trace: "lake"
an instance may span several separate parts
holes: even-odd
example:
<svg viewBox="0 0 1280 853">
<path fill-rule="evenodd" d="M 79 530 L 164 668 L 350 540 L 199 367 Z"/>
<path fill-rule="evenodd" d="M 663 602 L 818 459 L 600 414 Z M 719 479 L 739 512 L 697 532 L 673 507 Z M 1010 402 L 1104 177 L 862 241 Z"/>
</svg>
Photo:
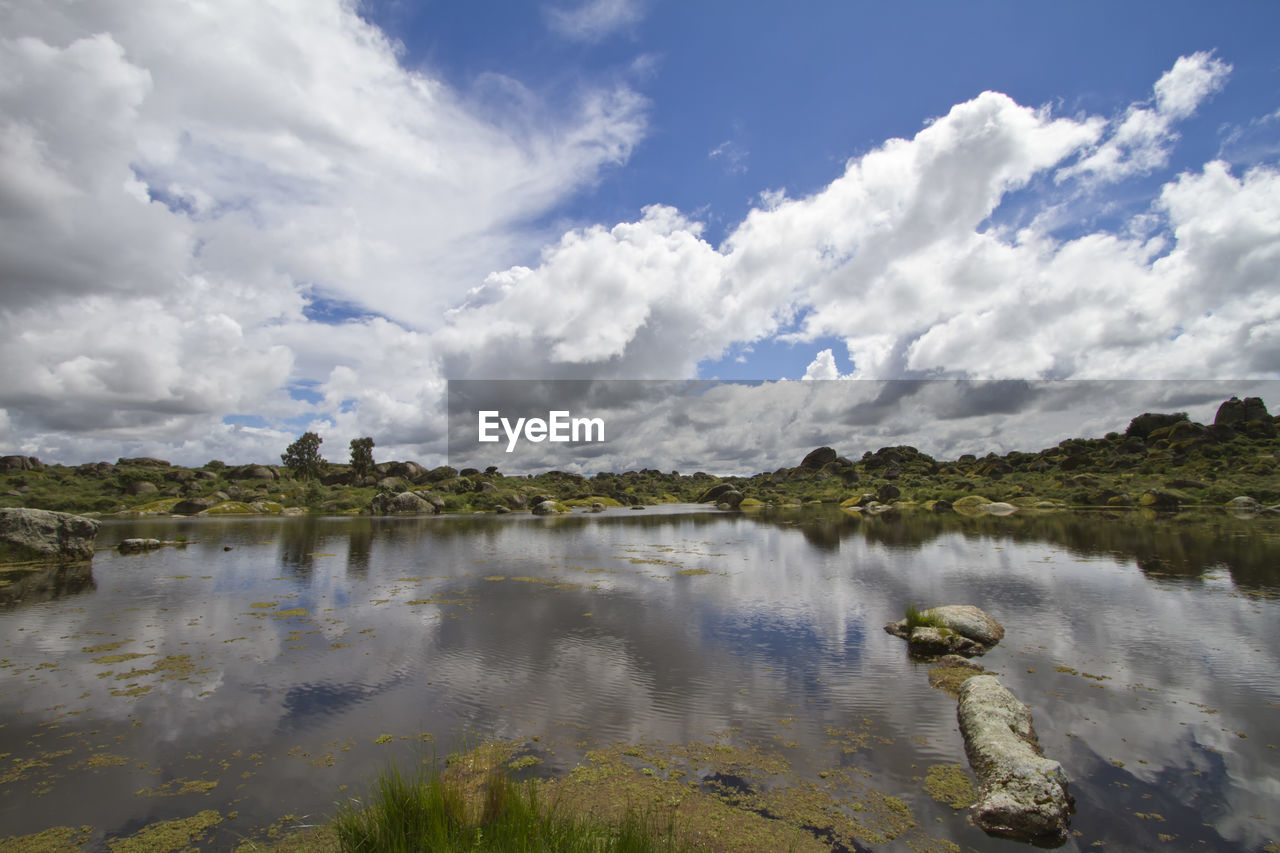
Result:
<svg viewBox="0 0 1280 853">
<path fill-rule="evenodd" d="M 904 850 L 931 837 L 986 851 L 1026 847 L 988 837 L 923 789 L 927 768 L 944 763 L 968 767 L 951 697 L 928 686 L 927 670 L 882 628 L 908 605 L 975 604 L 1003 623 L 1007 637 L 980 661 L 1032 710 L 1044 754 L 1062 763 L 1078 806 L 1065 850 L 1260 849 L 1280 836 L 1280 517 L 1188 512 L 1171 518 L 1102 512 L 970 517 L 902 513 L 863 519 L 828 507 L 732 514 L 688 505 L 555 517 L 501 516 L 150 519 L 103 522 L 91 571 L 53 571 L 17 578 L 0 590 L 0 838 L 61 826 L 91 826 L 91 850 L 154 822 L 216 809 L 223 817 L 203 849 L 228 849 L 273 830 L 322 821 L 391 760 L 404 765 L 487 738 L 518 743 L 534 776 L 564 775 L 594 749 L 641 744 L 652 754 L 686 745 L 750 749 L 770 758 L 768 786 L 832 786 L 841 779 L 901 800 L 916 827 L 864 845 L 875 850 Z M 123 556 L 109 549 L 128 536 L 190 541 L 188 545 Z"/>
</svg>

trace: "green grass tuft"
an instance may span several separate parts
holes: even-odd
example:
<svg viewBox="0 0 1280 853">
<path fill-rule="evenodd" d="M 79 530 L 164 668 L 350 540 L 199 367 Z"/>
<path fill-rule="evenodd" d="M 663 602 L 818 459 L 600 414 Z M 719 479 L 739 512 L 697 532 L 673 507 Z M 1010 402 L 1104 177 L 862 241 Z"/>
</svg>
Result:
<svg viewBox="0 0 1280 853">
<path fill-rule="evenodd" d="M 941 629 L 945 629 L 945 624 L 939 619 L 929 614 L 929 610 L 920 611 L 913 602 L 907 606 L 905 616 L 908 634 L 918 627 L 931 627 Z"/>
<path fill-rule="evenodd" d="M 629 810 L 620 823 L 612 825 L 565 813 L 554 804 L 540 802 L 537 781 L 514 782 L 508 770 L 493 768 L 477 791 L 470 791 L 462 781 L 441 772 L 434 762 L 409 779 L 395 766 L 379 774 L 365 803 L 352 802 L 344 805 L 332 824 L 343 853 L 403 853 L 426 850 L 448 853 L 455 851 L 565 851 L 569 853 L 671 853 L 684 849 L 676 843 L 674 825 L 661 826 L 648 816 Z"/>
</svg>

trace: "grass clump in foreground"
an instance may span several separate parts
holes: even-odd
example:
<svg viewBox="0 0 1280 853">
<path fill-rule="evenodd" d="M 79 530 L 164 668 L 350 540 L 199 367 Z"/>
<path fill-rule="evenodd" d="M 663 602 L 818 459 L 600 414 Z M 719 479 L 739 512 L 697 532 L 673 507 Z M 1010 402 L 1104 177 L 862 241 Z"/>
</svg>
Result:
<svg viewBox="0 0 1280 853">
<path fill-rule="evenodd" d="M 619 823 L 609 824 L 563 813 L 556 803 L 541 803 L 536 781 L 516 782 L 504 768 L 490 768 L 481 780 L 467 774 L 442 773 L 434 762 L 409 779 L 395 766 L 379 774 L 365 803 L 347 803 L 331 824 L 342 853 L 394 853 L 415 851 L 553 851 L 571 853 L 672 853 L 685 849 L 677 843 L 673 824 L 661 826 L 652 817 L 629 809 Z"/>
</svg>

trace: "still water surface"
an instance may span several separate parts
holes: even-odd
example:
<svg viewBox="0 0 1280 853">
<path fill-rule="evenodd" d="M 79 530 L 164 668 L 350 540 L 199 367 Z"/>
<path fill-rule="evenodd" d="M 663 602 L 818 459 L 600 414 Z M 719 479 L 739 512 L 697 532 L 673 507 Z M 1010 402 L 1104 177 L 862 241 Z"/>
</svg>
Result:
<svg viewBox="0 0 1280 853">
<path fill-rule="evenodd" d="M 225 816 L 206 849 L 228 849 L 290 815 L 289 825 L 321 820 L 387 762 L 455 748 L 462 738 L 501 738 L 536 744 L 540 774 L 566 772 L 590 746 L 614 743 L 758 743 L 788 758 L 795 779 L 815 778 L 822 767 L 857 766 L 877 788 L 903 799 L 929 833 L 978 850 L 1014 850 L 1023 845 L 988 838 L 921 789 L 925 767 L 966 762 L 952 699 L 928 686 L 925 667 L 908 660 L 904 643 L 881 630 L 909 604 L 975 603 L 1004 623 L 1007 638 L 982 660 L 1031 708 L 1044 752 L 1064 764 L 1078 808 L 1068 849 L 1260 850 L 1280 834 L 1280 519 L 1213 514 L 1157 520 L 1087 514 L 997 518 L 884 517 L 862 520 L 830 509 L 740 514 L 677 506 L 556 518 L 502 517 L 173 519 L 103 522 L 100 549 L 138 535 L 193 543 L 135 556 L 100 550 L 90 572 L 32 575 L 0 591 L 0 838 L 60 825 L 95 827 L 94 846 L 157 821 L 215 808 Z M 852 728 L 865 734 L 853 754 L 830 733 Z"/>
</svg>

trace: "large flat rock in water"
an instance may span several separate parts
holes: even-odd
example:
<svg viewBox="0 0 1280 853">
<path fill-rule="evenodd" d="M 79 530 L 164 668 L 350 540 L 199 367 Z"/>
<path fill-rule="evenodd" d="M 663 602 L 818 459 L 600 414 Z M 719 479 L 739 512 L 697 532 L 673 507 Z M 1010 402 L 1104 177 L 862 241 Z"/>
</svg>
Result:
<svg viewBox="0 0 1280 853">
<path fill-rule="evenodd" d="M 1068 791 L 1068 782 L 1059 762 L 1043 757 L 1033 727 L 1030 711 L 992 675 L 978 675 L 965 680 L 959 689 L 958 718 L 970 762 L 981 783 L 979 799 L 970 812 L 974 823 L 990 834 L 1049 845 L 1061 844 L 1068 836 L 1070 814 L 1074 811 L 1074 801 Z"/>
<path fill-rule="evenodd" d="M 98 522 L 73 514 L 26 508 L 0 508 L 0 562 L 5 563 L 38 561 L 77 562 L 90 560 L 94 552 L 94 542 L 99 526 Z"/>
<path fill-rule="evenodd" d="M 921 615 L 937 625 L 909 627 L 906 618 L 883 626 L 886 632 L 907 640 L 914 655 L 932 656 L 953 653 L 969 656 L 984 654 L 1004 637 L 1004 628 L 986 612 L 973 605 L 942 605 L 925 610 Z"/>
</svg>

